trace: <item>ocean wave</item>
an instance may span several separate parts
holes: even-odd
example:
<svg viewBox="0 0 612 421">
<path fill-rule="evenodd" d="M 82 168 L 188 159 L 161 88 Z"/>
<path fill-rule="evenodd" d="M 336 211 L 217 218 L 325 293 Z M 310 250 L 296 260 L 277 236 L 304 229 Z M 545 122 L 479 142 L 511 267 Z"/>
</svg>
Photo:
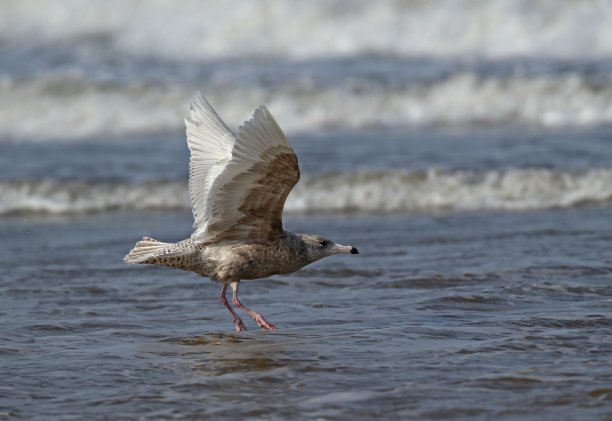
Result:
<svg viewBox="0 0 612 421">
<path fill-rule="evenodd" d="M 49 180 L 20 180 L 18 181 L 0 181 L 0 215 L 23 214 L 33 213 L 58 215 L 65 214 L 78 214 L 100 212 L 116 210 L 171 210 L 186 209 L 188 201 L 186 183 L 168 182 L 156 182 L 136 185 L 116 183 L 98 183 L 64 182 Z"/>
<path fill-rule="evenodd" d="M 425 213 L 486 210 L 520 211 L 553 208 L 567 208 L 585 205 L 612 204 L 612 168 L 576 172 L 558 171 L 546 169 L 512 169 L 505 171 L 473 172 L 469 171 L 443 172 L 433 170 L 408 172 L 397 171 L 366 172 L 333 174 L 305 177 L 290 194 L 285 208 L 288 213 Z M 189 210 L 186 182 L 151 182 L 143 184 L 115 183 L 97 183 L 21 180 L 17 181 L 0 181 L 0 215 L 37 213 L 50 214 L 75 214 L 121 210 Z"/>
<path fill-rule="evenodd" d="M 375 52 L 396 55 L 442 56 L 467 54 L 500 57 L 523 55 L 584 56 L 609 56 L 612 52 L 612 9 L 607 2 L 570 1 L 488 0 L 396 1 L 377 2 L 346 0 L 297 2 L 289 0 L 271 2 L 257 1 L 242 3 L 238 8 L 233 2 L 186 0 L 176 2 L 164 0 L 141 1 L 135 0 L 108 0 L 104 2 L 84 2 L 76 0 L 64 0 L 46 4 L 33 0 L 5 0 L 0 18 L 0 36 L 6 39 L 30 39 L 33 33 L 52 41 L 80 38 L 96 38 L 105 40 L 115 48 L 137 55 L 169 57 L 176 59 L 208 59 L 216 57 L 275 55 L 293 57 L 352 55 Z"/>
<path fill-rule="evenodd" d="M 549 127 L 583 126 L 612 124 L 612 83 L 606 81 L 595 83 L 588 75 L 579 72 L 557 75 L 525 75 L 485 76 L 472 72 L 464 72 L 424 83 L 406 82 L 400 85 L 389 86 L 386 79 L 378 82 L 375 78 L 345 78 L 321 85 L 313 84 L 311 80 L 289 80 L 274 86 L 262 84 L 241 84 L 236 81 L 225 83 L 211 82 L 207 87 L 206 94 L 230 126 L 236 127 L 250 117 L 256 105 L 265 103 L 287 133 L 335 128 L 352 129 L 381 126 L 430 125 L 474 125 L 519 124 Z M 144 82 L 119 83 L 90 81 L 77 74 L 65 73 L 24 80 L 5 79 L 0 85 L 0 137 L 15 139 L 62 139 L 113 136 L 183 130 L 183 121 L 198 85 Z"/>
</svg>

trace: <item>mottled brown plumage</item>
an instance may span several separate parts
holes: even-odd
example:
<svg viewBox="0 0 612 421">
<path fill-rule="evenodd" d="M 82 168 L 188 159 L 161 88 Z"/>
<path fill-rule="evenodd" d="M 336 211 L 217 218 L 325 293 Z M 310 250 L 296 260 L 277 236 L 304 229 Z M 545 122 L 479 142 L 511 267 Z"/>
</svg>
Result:
<svg viewBox="0 0 612 421">
<path fill-rule="evenodd" d="M 263 329 L 276 329 L 274 325 L 238 301 L 238 287 L 240 280 L 265 278 L 273 275 L 290 273 L 324 257 L 340 253 L 359 253 L 354 247 L 339 245 L 320 236 L 292 233 L 283 229 L 282 212 L 287 196 L 300 177 L 297 157 L 275 120 L 264 106 L 259 107 L 252 118 L 239 129 L 238 136 L 234 136 L 205 99 L 199 95 L 192 105 L 191 118 L 186 120 L 188 144 L 191 152 L 189 187 L 196 229 L 191 238 L 177 243 L 165 243 L 146 237 L 137 243 L 124 260 L 130 263 L 151 264 L 191 271 L 222 284 L 221 301 L 233 315 L 236 331 L 246 330 L 244 324 L 228 303 L 225 295 L 228 284 L 233 288 L 232 304 L 246 311 Z"/>
</svg>

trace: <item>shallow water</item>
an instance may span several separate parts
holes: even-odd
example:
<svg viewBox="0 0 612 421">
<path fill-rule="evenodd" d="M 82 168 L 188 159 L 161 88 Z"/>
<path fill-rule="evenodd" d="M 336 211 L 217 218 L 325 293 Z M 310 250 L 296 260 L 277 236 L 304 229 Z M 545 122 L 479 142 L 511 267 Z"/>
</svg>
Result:
<svg viewBox="0 0 612 421">
<path fill-rule="evenodd" d="M 375 416 L 433 419 L 489 418 L 588 419 L 610 416 L 612 370 L 610 366 L 612 322 L 609 313 L 612 290 L 612 260 L 606 246 L 612 238 L 612 208 L 509 214 L 476 213 L 432 216 L 348 217 L 289 217 L 286 226 L 299 232 L 318 232 L 360 248 L 359 256 L 337 256 L 317 263 L 293 275 L 242 283 L 240 298 L 279 326 L 278 332 L 261 331 L 245 317 L 249 332 L 234 333 L 230 315 L 217 300 L 219 288 L 211 282 L 186 272 L 126 265 L 120 260 L 136 237 L 146 232 L 166 241 L 189 235 L 189 213 L 153 214 L 122 213 L 66 219 L 13 219 L 0 230 L 0 240 L 5 246 L 0 260 L 3 276 L 0 297 L 2 376 L 0 411 L 6 418 L 87 417 L 197 418 L 212 415 L 262 418 L 370 419 Z"/>
</svg>

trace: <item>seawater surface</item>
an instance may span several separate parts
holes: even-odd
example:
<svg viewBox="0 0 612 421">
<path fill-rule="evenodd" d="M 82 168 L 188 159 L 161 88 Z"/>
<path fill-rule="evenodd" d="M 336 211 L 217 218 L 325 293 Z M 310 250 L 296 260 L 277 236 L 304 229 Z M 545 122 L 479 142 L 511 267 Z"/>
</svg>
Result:
<svg viewBox="0 0 612 421">
<path fill-rule="evenodd" d="M 287 228 L 300 232 L 317 232 L 360 248 L 361 255 L 331 257 L 291 275 L 241 283 L 241 299 L 280 326 L 278 332 L 261 331 L 245 316 L 250 332 L 234 333 L 230 315 L 218 301 L 219 286 L 188 272 L 124 265 L 121 259 L 137 236 L 148 232 L 164 240 L 177 240 L 188 235 L 192 216 L 185 212 L 158 214 L 120 213 L 72 218 L 12 218 L 0 228 L 2 283 L 0 290 L 0 349 L 1 361 L 0 412 L 4 418 L 198 418 L 215 416 L 264 419 L 367 419 L 390 416 L 397 419 L 475 419 L 481 418 L 596 419 L 611 416 L 612 389 L 610 300 L 612 296 L 612 259 L 608 251 L 612 235 L 610 207 L 518 213 L 476 213 L 430 216 L 316 216 L 287 218 Z"/>
</svg>

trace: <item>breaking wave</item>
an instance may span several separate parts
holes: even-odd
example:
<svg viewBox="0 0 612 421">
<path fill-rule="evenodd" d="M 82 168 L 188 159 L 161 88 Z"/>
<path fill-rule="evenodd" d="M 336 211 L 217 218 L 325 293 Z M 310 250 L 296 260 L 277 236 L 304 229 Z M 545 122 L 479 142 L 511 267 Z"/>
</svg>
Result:
<svg viewBox="0 0 612 421">
<path fill-rule="evenodd" d="M 317 86 L 309 78 L 279 82 L 274 86 L 242 84 L 237 80 L 230 83 L 207 85 L 206 95 L 233 128 L 248 119 L 258 104 L 265 103 L 286 132 L 307 131 L 333 128 L 354 129 L 379 126 L 426 125 L 474 125 L 519 124 L 554 127 L 612 124 L 612 84 L 607 81 L 596 83 L 588 75 L 578 72 L 559 75 L 511 76 L 486 76 L 468 72 L 418 84 L 407 80 L 395 86 L 388 86 L 389 74 L 379 81 L 374 78 L 345 78 Z M 157 85 L 146 82 L 124 84 L 104 82 L 100 83 L 85 80 L 80 75 L 63 74 L 22 81 L 6 79 L 0 87 L 0 136 L 17 139 L 59 139 L 92 137 L 104 135 L 116 136 L 177 130 L 183 131 L 183 119 L 195 93 L 202 86 L 195 83 Z"/>
<path fill-rule="evenodd" d="M 35 34 L 51 41 L 88 37 L 105 41 L 115 48 L 133 55 L 158 56 L 176 59 L 208 59 L 222 57 L 273 55 L 296 57 L 355 55 L 374 52 L 395 55 L 441 56 L 470 54 L 497 57 L 524 55 L 585 56 L 609 56 L 612 52 L 612 9 L 607 2 L 576 1 L 480 0 L 405 1 L 401 0 L 380 2 L 345 0 L 296 2 L 291 0 L 243 2 L 236 6 L 235 2 L 186 0 L 180 1 L 155 0 L 144 2 L 136 0 L 109 0 L 102 2 L 86 2 L 71 0 L 47 3 L 31 0 L 4 0 L 0 17 L 0 37 L 26 39 Z"/>
<path fill-rule="evenodd" d="M 350 212 L 379 213 L 406 212 L 419 213 L 488 210 L 518 211 L 551 208 L 567 208 L 585 205 L 612 204 L 612 168 L 575 172 L 557 171 L 545 169 L 513 169 L 505 171 L 472 172 L 468 171 L 442 172 L 433 170 L 412 172 L 394 171 L 329 174 L 304 178 L 289 196 L 285 211 L 292 213 L 343 213 Z M 0 215 L 37 213 L 52 214 L 74 214 L 123 210 L 168 210 L 189 209 L 186 182 L 153 182 L 142 184 L 112 183 L 93 183 L 21 180 L 17 181 L 0 181 Z"/>
<path fill-rule="evenodd" d="M 245 2 L 238 5 L 225 1 L 111 0 L 100 2 L 65 0 L 48 3 L 31 0 L 5 0 L 0 15 L 0 139 L 71 139 L 183 130 L 183 119 L 196 90 L 203 90 L 226 121 L 235 127 L 248 119 L 256 106 L 265 102 L 286 132 L 315 131 L 324 128 L 356 129 L 370 126 L 510 124 L 556 127 L 612 124 L 612 9 L 607 2 L 570 1 L 488 0 L 394 1 L 377 2 L 345 0 L 296 2 L 291 0 Z"/>
</svg>

